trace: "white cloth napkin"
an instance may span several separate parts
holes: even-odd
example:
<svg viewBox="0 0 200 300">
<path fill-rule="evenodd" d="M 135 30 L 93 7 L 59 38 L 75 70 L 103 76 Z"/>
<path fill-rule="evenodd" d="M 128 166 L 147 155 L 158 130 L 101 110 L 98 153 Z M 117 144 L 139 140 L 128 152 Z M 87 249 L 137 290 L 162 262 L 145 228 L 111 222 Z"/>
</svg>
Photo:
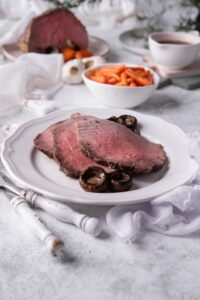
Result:
<svg viewBox="0 0 200 300">
<path fill-rule="evenodd" d="M 135 242 L 143 236 L 143 234 L 149 230 L 158 232 L 165 235 L 178 236 L 183 236 L 194 232 L 200 229 L 200 170 L 191 180 L 190 184 L 178 187 L 172 191 L 154 199 L 148 203 L 134 205 L 116 206 L 111 208 L 108 212 L 106 217 L 108 225 L 117 236 L 128 242 Z M 191 154 L 200 166 L 200 138 L 191 143 Z"/>
<path fill-rule="evenodd" d="M 44 55 L 42 54 L 29 53 L 23 55 L 18 59 L 14 62 L 0 66 L 0 116 L 10 115 L 12 112 L 16 112 L 16 109 L 20 107 L 20 105 L 23 100 L 34 99 L 51 99 L 57 90 L 62 87 L 61 75 L 61 71 L 63 63 L 63 55 L 61 54 Z"/>
</svg>

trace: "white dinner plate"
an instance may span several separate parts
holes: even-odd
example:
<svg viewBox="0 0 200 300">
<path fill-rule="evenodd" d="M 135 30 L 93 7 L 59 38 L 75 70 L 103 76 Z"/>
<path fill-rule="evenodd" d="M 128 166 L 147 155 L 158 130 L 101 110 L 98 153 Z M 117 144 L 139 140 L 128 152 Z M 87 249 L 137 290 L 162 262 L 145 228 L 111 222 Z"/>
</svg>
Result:
<svg viewBox="0 0 200 300">
<path fill-rule="evenodd" d="M 88 49 L 96 56 L 106 56 L 110 50 L 110 48 L 107 42 L 104 40 L 94 36 L 89 36 L 89 44 Z M 12 44 L 10 45 L 5 45 L 2 47 L 2 51 L 5 57 L 10 60 L 13 61 L 14 61 L 24 53 L 19 47 L 18 44 Z"/>
<path fill-rule="evenodd" d="M 176 126 L 156 117 L 128 110 L 82 108 L 74 110 L 58 111 L 43 117 L 29 121 L 17 129 L 3 144 L 1 155 L 2 160 L 10 176 L 22 187 L 30 188 L 51 198 L 67 202 L 70 201 L 85 204 L 108 205 L 137 203 L 146 201 L 172 189 L 188 181 L 197 169 L 197 164 L 189 155 L 187 138 L 181 129 Z M 130 191 L 118 193 L 89 193 L 81 189 L 78 180 L 67 177 L 59 170 L 57 164 L 35 148 L 33 144 L 34 137 L 45 129 L 51 124 L 69 117 L 74 112 L 89 114 L 102 118 L 107 118 L 114 115 L 118 116 L 124 114 L 132 114 L 136 116 L 141 127 L 141 134 L 151 141 L 162 144 L 167 154 L 169 160 L 168 165 L 161 170 L 147 175 L 138 176 L 133 179 L 133 186 Z"/>
</svg>

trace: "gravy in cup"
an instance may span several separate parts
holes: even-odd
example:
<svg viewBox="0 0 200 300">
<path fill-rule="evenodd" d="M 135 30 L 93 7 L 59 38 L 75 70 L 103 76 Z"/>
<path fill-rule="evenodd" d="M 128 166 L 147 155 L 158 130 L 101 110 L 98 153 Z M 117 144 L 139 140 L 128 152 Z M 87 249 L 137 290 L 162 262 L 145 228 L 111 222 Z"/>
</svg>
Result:
<svg viewBox="0 0 200 300">
<path fill-rule="evenodd" d="M 166 67 L 174 69 L 180 69 L 184 68 L 188 66 L 194 62 L 200 49 L 200 37 L 189 33 L 181 32 L 161 32 L 155 33 L 149 36 L 149 48 L 152 56 L 155 62 Z"/>
</svg>

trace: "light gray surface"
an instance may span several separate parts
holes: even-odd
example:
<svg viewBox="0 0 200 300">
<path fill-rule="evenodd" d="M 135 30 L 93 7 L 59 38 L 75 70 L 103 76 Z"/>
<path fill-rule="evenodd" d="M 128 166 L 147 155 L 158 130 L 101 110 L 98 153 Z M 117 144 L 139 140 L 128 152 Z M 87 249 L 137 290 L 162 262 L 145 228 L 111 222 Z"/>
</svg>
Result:
<svg viewBox="0 0 200 300">
<path fill-rule="evenodd" d="M 61 224 L 42 213 L 51 229 L 63 239 L 69 252 L 74 258 L 70 263 L 63 265 L 59 264 L 46 253 L 46 249 L 33 238 L 11 210 L 10 205 L 6 198 L 1 197 L 0 206 L 0 232 L 1 236 L 0 245 L 0 300 L 49 300 L 53 299 L 60 300 L 76 300 L 80 299 L 95 300 L 127 300 L 131 299 L 152 300 L 174 299 L 199 300 L 200 272 L 200 245 L 199 234 L 184 238 L 175 238 L 163 236 L 151 232 L 147 233 L 139 244 L 128 245 L 108 234 L 104 234 L 101 239 L 95 239 L 71 226 Z M 190 92 L 174 87 L 168 87 L 156 92 L 154 96 L 145 104 L 136 110 L 158 116 L 179 125 L 187 134 L 199 131 L 200 119 L 200 90 Z M 59 107 L 70 107 L 95 106 L 95 103 L 84 85 L 78 86 L 67 86 L 56 96 L 55 105 Z M 123 50 L 117 40 L 118 31 L 112 30 L 106 31 L 94 30 L 93 33 L 106 39 L 111 45 L 110 61 L 116 61 L 136 63 L 140 63 L 140 58 L 133 55 Z M 84 211 L 92 216 L 105 216 L 106 208 L 102 207 L 75 207 L 80 211 Z M 31 113 L 23 112 L 17 116 L 6 121 L 21 121 L 35 116 Z"/>
</svg>

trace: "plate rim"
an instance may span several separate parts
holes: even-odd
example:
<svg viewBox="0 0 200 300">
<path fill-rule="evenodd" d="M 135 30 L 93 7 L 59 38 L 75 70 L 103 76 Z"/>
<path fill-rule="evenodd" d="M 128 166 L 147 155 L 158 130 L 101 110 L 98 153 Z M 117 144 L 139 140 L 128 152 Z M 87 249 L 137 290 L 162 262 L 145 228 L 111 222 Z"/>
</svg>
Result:
<svg viewBox="0 0 200 300">
<path fill-rule="evenodd" d="M 19 186 L 29 188 L 44 195 L 45 196 L 58 201 L 84 204 L 101 205 L 113 205 L 130 204 L 141 203 L 147 201 L 149 201 L 152 197 L 156 197 L 165 193 L 187 182 L 197 170 L 198 166 L 196 162 L 189 154 L 189 146 L 188 149 L 188 157 L 191 166 L 190 175 L 184 182 L 174 184 L 171 188 L 161 192 L 155 190 L 154 193 L 148 197 L 140 197 L 137 199 L 133 199 L 134 197 L 127 193 L 131 193 L 132 191 L 124 193 L 118 193 L 118 195 L 123 195 L 127 199 L 120 201 L 122 202 L 117 202 L 114 198 L 115 193 L 110 194 L 112 199 L 108 200 L 93 199 L 92 195 L 99 195 L 99 197 L 106 194 L 101 194 L 85 193 L 81 195 L 69 199 L 66 195 L 64 196 L 57 195 L 50 192 L 46 191 L 27 182 L 26 178 L 23 178 L 22 174 L 17 174 L 17 171 L 14 166 L 12 160 L 9 156 L 10 151 L 12 151 L 10 145 L 15 138 L 22 133 L 28 126 L 33 125 L 41 120 L 42 121 L 48 121 L 48 119 L 55 118 L 60 116 L 65 113 L 73 113 L 78 111 L 80 112 L 85 110 L 102 111 L 108 111 L 104 108 L 88 108 L 84 107 L 84 108 L 64 110 L 58 110 L 54 112 L 44 116 L 30 120 L 26 122 L 20 126 L 3 142 L 1 150 L 1 159 L 7 171 L 10 176 Z M 144 115 L 148 117 L 156 119 L 157 121 L 161 121 L 174 127 L 174 129 L 178 130 L 186 142 L 187 137 L 181 128 L 158 117 L 131 110 L 131 112 L 140 115 Z M 111 109 L 111 111 L 115 111 L 121 114 L 121 113 L 130 112 L 130 110 L 118 109 Z M 78 190 L 76 194 L 81 194 Z"/>
<path fill-rule="evenodd" d="M 90 43 L 90 40 L 95 40 L 104 44 L 107 48 L 105 52 L 101 55 L 99 56 L 105 57 L 109 54 L 110 50 L 110 46 L 108 42 L 105 40 L 96 36 L 92 35 L 88 35 L 88 39 Z M 12 61 L 14 61 L 19 58 L 18 57 L 11 54 L 7 49 L 8 46 L 13 46 L 11 45 L 15 46 L 18 44 L 16 43 L 11 43 L 13 44 L 8 44 L 2 45 L 2 52 L 5 57 L 9 60 Z M 27 53 L 22 53 L 19 57 L 24 54 L 25 54 Z"/>
</svg>

